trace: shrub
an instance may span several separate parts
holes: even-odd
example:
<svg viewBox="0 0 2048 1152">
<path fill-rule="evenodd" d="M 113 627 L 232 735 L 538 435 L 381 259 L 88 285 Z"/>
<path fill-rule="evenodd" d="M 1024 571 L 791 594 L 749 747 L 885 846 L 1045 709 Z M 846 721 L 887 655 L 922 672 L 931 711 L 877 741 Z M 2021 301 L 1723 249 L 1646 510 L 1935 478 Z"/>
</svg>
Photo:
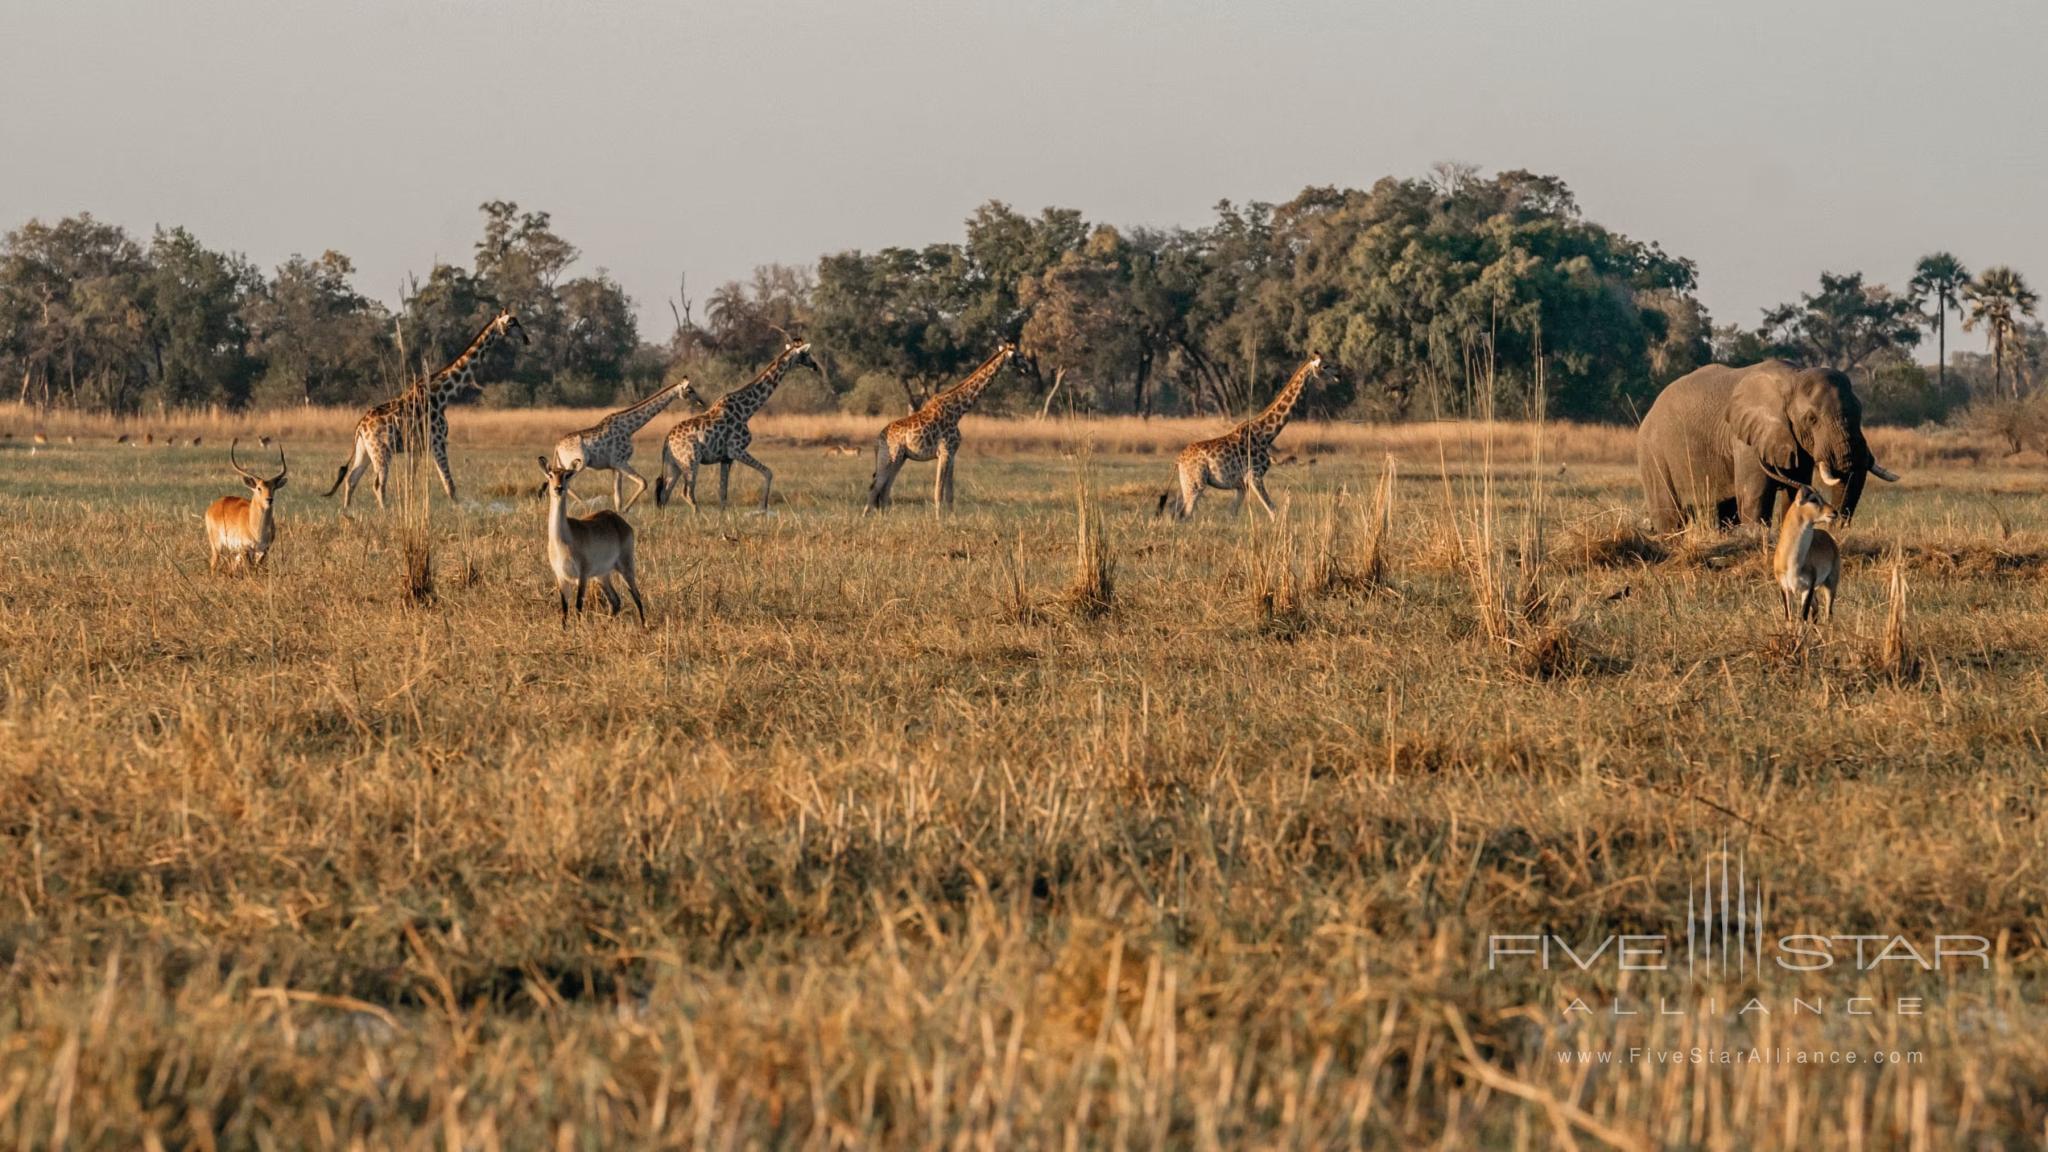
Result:
<svg viewBox="0 0 2048 1152">
<path fill-rule="evenodd" d="M 905 390 L 898 379 L 886 373 L 871 372 L 862 375 L 840 399 L 841 409 L 850 414 L 873 416 L 896 416 L 906 414 L 908 410 Z"/>
</svg>

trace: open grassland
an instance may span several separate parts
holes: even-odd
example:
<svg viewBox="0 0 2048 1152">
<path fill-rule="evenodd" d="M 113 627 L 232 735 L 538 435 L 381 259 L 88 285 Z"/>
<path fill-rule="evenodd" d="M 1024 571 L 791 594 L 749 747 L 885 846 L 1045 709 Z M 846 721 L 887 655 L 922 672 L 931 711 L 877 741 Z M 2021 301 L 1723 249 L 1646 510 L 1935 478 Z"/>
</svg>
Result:
<svg viewBox="0 0 2048 1152">
<path fill-rule="evenodd" d="M 112 446 L 113 426 L 52 424 L 34 455 L 18 412 L 0 469 L 0 1145 L 41 1146 L 1238 1146 L 1997 1147 L 2048 1132 L 2048 854 L 2048 517 L 2037 474 L 1959 440 L 1886 432 L 1875 447 L 1906 479 L 1866 494 L 1833 629 L 1800 645 L 1785 638 L 1759 537 L 1641 537 L 1627 431 L 1500 429 L 1489 518 L 1483 429 L 1291 427 L 1270 482 L 1282 520 L 1232 518 L 1220 493 L 1185 527 L 1150 518 L 1174 446 L 1215 423 L 968 423 L 954 517 L 932 519 L 929 465 L 910 465 L 887 516 L 860 518 L 874 420 L 764 420 L 755 452 L 779 473 L 772 516 L 635 507 L 650 627 L 597 615 L 560 627 L 544 566 L 534 458 L 578 414 L 455 413 L 459 507 L 432 492 L 433 601 L 412 604 L 401 569 L 403 513 L 319 499 L 346 447 L 348 415 L 193 423 L 203 448 Z M 1728 858 L 1762 886 L 1772 933 L 1987 936 L 1993 967 L 1724 975 L 1487 965 L 1490 934 L 1682 933 L 1700 871 Z M 294 466 L 272 568 L 252 578 L 209 578 L 198 513 L 228 484 L 226 435 L 286 434 Z M 1652 1053 L 1749 1049 L 1857 1055 L 1856 1065 L 1670 1062 Z M 1385 452 L 1400 457 L 1379 582 L 1372 579 L 1375 490 Z M 1093 587 L 1074 587 L 1085 525 L 1100 524 Z M 1886 627 L 1893 567 L 1905 584 L 1903 628 Z M 1559 1050 L 1615 1051 L 1612 1066 L 1560 1062 Z M 657 467 L 660 421 L 642 437 L 641 471 Z M 734 504 L 751 507 L 758 480 L 738 469 Z"/>
</svg>

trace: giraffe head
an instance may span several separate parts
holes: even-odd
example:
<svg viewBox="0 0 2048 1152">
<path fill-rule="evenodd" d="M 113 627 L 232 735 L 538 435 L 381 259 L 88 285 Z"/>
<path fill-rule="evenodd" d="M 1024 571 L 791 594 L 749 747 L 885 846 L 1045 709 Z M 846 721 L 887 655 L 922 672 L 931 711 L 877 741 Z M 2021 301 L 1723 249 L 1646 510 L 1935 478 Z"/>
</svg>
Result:
<svg viewBox="0 0 2048 1152">
<path fill-rule="evenodd" d="M 781 355 L 785 368 L 807 367 L 822 375 L 822 370 L 811 355 L 811 345 L 809 341 L 789 338 Z"/>
<path fill-rule="evenodd" d="M 1325 357 L 1320 353 L 1312 351 L 1304 365 L 1304 391 L 1311 386 L 1320 389 L 1325 388 L 1334 380 L 1335 374 L 1334 369 L 1326 366 Z"/>
<path fill-rule="evenodd" d="M 517 317 L 509 307 L 501 307 L 487 330 L 497 337 L 503 338 L 516 331 L 523 344 L 530 344 L 530 338 Z"/>
</svg>

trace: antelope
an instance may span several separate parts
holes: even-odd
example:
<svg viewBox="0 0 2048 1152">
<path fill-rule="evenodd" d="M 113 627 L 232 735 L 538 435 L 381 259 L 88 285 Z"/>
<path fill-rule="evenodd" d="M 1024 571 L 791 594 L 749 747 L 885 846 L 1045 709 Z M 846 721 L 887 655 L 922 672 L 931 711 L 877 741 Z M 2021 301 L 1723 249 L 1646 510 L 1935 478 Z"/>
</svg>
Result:
<svg viewBox="0 0 2048 1152">
<path fill-rule="evenodd" d="M 279 447 L 280 471 L 268 480 L 253 474 L 240 466 L 234 454 L 238 439 L 230 445 L 230 464 L 253 493 L 250 497 L 230 496 L 218 498 L 208 509 L 205 516 L 210 548 L 209 571 L 218 574 L 224 555 L 230 563 L 250 568 L 263 562 L 275 538 L 274 501 L 276 492 L 285 486 L 288 467 L 283 448 Z"/>
<path fill-rule="evenodd" d="M 565 511 L 572 478 L 581 466 L 561 467 L 545 456 L 537 458 L 546 478 L 546 491 L 549 500 L 547 554 L 555 578 L 563 625 L 568 626 L 569 602 L 567 588 L 572 581 L 576 588 L 576 611 L 582 614 L 587 582 L 596 580 L 614 616 L 619 614 L 623 604 L 610 579 L 615 571 L 623 577 L 644 628 L 645 622 L 644 604 L 636 581 L 634 527 L 615 510 L 604 509 L 585 517 L 569 517 Z"/>
<path fill-rule="evenodd" d="M 1802 485 L 1793 492 L 1781 527 L 1774 563 L 1788 624 L 1813 618 L 1815 593 L 1824 589 L 1824 620 L 1831 621 L 1833 603 L 1840 573 L 1839 549 L 1833 536 L 1822 527 L 1835 521 L 1835 509 L 1816 490 Z"/>
</svg>

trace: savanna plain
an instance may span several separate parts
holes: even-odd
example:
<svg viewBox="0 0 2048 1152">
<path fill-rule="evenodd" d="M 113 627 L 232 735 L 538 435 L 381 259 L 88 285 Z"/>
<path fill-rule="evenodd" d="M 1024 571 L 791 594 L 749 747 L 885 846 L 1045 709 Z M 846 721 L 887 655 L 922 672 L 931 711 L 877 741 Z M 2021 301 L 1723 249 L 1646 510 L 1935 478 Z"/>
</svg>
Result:
<svg viewBox="0 0 2048 1152">
<path fill-rule="evenodd" d="M 1176 448 L 1212 423 L 969 419 L 952 516 L 931 513 L 931 465 L 910 465 L 886 514 L 861 517 L 873 426 L 844 418 L 763 417 L 753 450 L 778 473 L 772 513 L 752 516 L 759 480 L 736 468 L 732 510 L 633 507 L 649 625 L 595 611 L 562 626 L 545 565 L 535 455 L 587 414 L 454 412 L 457 503 L 401 468 L 390 511 L 323 499 L 353 414 L 208 419 L 146 426 L 52 421 L 40 446 L 16 409 L 0 459 L 0 1137 L 9 1147 L 2007 1147 L 2048 1135 L 2048 1008 L 2044 1008 L 2048 543 L 2041 463 L 1954 434 L 1877 430 L 1872 445 L 1903 482 L 1865 493 L 1832 626 L 1795 634 L 1783 624 L 1761 533 L 1645 535 L 1626 428 L 1292 426 L 1268 482 L 1282 515 L 1235 515 L 1219 492 L 1184 526 L 1152 516 Z M 1489 959 L 1491 937 L 1550 933 L 1583 952 L 1612 935 L 1683 934 L 1702 872 L 1735 861 L 1775 933 L 1986 937 L 1986 963 L 1644 971 Z M 229 436 L 282 436 L 292 462 L 270 566 L 251 576 L 209 576 L 200 513 L 233 483 Z M 641 437 L 640 471 L 658 468 L 660 421 Z"/>
</svg>

